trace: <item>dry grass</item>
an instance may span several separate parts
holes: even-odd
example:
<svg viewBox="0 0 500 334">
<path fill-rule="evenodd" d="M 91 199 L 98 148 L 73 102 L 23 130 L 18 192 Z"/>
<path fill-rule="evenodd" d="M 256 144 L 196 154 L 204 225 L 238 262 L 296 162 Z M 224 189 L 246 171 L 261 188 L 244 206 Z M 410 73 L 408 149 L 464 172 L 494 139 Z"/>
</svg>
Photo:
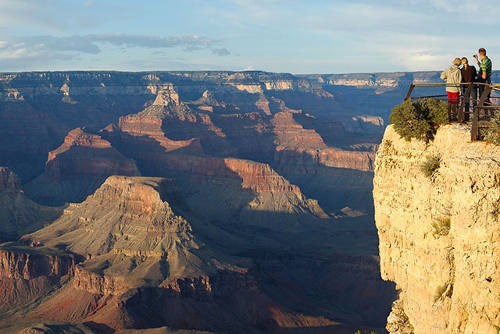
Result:
<svg viewBox="0 0 500 334">
<path fill-rule="evenodd" d="M 451 224 L 451 220 L 450 217 L 443 217 L 432 222 L 433 234 L 434 238 L 438 238 L 441 236 L 447 236 L 449 233 Z"/>
<path fill-rule="evenodd" d="M 428 156 L 426 160 L 424 161 L 420 167 L 420 169 L 425 176 L 429 178 L 433 176 L 435 172 L 439 169 L 441 162 L 441 157 L 438 155 L 430 155 L 432 156 Z"/>
</svg>

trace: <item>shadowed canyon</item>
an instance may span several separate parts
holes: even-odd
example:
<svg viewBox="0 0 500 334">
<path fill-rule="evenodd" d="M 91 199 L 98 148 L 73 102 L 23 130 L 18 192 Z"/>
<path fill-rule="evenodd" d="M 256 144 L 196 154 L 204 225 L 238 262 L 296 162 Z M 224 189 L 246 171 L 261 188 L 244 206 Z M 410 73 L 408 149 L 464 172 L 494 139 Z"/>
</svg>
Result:
<svg viewBox="0 0 500 334">
<path fill-rule="evenodd" d="M 42 72 L 0 73 L 0 243 L 0 333 L 353 333 L 358 329 L 383 333 L 393 302 L 398 298 L 395 285 L 381 279 L 378 232 L 374 222 L 373 185 L 375 156 L 385 130 L 390 109 L 402 99 L 410 81 L 438 81 L 437 72 L 335 75 L 294 75 L 251 71 L 247 72 Z"/>
</svg>

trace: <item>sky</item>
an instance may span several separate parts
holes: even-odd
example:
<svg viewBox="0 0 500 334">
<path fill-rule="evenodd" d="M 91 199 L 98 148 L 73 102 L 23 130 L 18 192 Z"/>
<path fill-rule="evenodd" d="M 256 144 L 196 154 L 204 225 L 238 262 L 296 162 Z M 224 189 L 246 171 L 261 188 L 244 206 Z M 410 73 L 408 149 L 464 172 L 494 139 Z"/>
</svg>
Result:
<svg viewBox="0 0 500 334">
<path fill-rule="evenodd" d="M 454 57 L 472 57 L 479 47 L 486 48 L 495 68 L 496 58 L 500 63 L 500 0 L 353 0 L 349 1 L 327 0 L 141 0 L 0 0 L 0 71 L 93 70 L 142 71 L 169 70 L 256 70 L 302 74 L 323 73 L 352 73 L 439 70 L 448 67 Z"/>
</svg>

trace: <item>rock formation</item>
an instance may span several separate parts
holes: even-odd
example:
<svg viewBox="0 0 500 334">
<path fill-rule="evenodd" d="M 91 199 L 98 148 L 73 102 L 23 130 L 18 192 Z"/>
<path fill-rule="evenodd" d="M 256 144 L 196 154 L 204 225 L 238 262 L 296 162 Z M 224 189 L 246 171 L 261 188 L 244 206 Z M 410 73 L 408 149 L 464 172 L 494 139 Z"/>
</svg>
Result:
<svg viewBox="0 0 500 334">
<path fill-rule="evenodd" d="M 82 204 L 71 204 L 64 212 L 63 216 L 49 226 L 26 237 L 32 243 L 45 248 L 54 248 L 59 244 L 65 245 L 66 249 L 87 259 L 76 271 L 74 283 L 78 286 L 88 283 L 86 290 L 101 294 L 118 293 L 137 286 L 168 284 L 164 280 L 179 277 L 196 277 L 203 273 L 210 273 L 210 267 L 197 257 L 193 252 L 201 247 L 193 239 L 190 225 L 182 218 L 175 215 L 169 205 L 162 197 L 167 185 L 165 180 L 150 178 L 112 176 L 92 195 Z M 98 279 L 100 274 L 108 277 L 111 292 Z M 84 272 L 94 273 L 95 279 L 89 274 Z"/>
<path fill-rule="evenodd" d="M 63 144 L 53 151 L 49 152 L 44 173 L 30 183 L 26 185 L 27 192 L 36 199 L 44 203 L 60 205 L 66 202 L 80 202 L 87 196 L 95 191 L 106 178 L 111 175 L 136 175 L 140 174 L 134 161 L 125 157 L 114 148 L 109 142 L 98 135 L 87 133 L 79 127 L 70 131 L 65 138 Z"/>
<path fill-rule="evenodd" d="M 386 131 L 376 159 L 374 186 L 375 216 L 380 242 L 381 277 L 395 282 L 400 293 L 389 319 L 388 329 L 393 333 L 498 333 L 500 326 L 500 230 L 499 219 L 500 197 L 500 147 L 483 142 L 470 142 L 470 133 L 466 127 L 454 124 L 440 127 L 433 142 L 428 144 L 418 141 L 404 141 L 390 125 Z M 425 162 L 432 158 L 437 164 L 425 166 Z"/>
<path fill-rule="evenodd" d="M 140 115 L 129 115 L 121 117 L 118 124 L 119 129 L 126 134 L 134 137 L 134 140 L 145 142 L 151 142 L 151 139 L 162 147 L 162 151 L 167 152 L 189 147 L 201 150 L 199 144 L 195 139 L 176 141 L 167 137 L 162 129 L 165 120 L 162 118 L 138 114 Z"/>
</svg>

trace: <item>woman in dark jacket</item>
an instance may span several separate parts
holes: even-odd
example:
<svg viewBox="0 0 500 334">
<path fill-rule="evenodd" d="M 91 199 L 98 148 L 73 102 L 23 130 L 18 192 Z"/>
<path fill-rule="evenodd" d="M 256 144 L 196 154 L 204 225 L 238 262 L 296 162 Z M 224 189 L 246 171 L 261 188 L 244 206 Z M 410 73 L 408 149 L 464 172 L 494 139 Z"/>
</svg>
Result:
<svg viewBox="0 0 500 334">
<path fill-rule="evenodd" d="M 469 65 L 468 60 L 465 56 L 461 59 L 462 67 L 461 71 L 462 79 L 462 83 L 469 83 L 476 82 L 477 78 L 477 71 L 474 65 Z M 463 115 L 463 121 L 468 122 L 469 120 L 470 101 L 475 107 L 477 98 L 477 86 L 473 86 L 470 91 L 466 85 L 464 95 L 465 111 L 465 115 Z M 462 121 L 461 117 L 459 116 L 459 121 Z"/>
</svg>

